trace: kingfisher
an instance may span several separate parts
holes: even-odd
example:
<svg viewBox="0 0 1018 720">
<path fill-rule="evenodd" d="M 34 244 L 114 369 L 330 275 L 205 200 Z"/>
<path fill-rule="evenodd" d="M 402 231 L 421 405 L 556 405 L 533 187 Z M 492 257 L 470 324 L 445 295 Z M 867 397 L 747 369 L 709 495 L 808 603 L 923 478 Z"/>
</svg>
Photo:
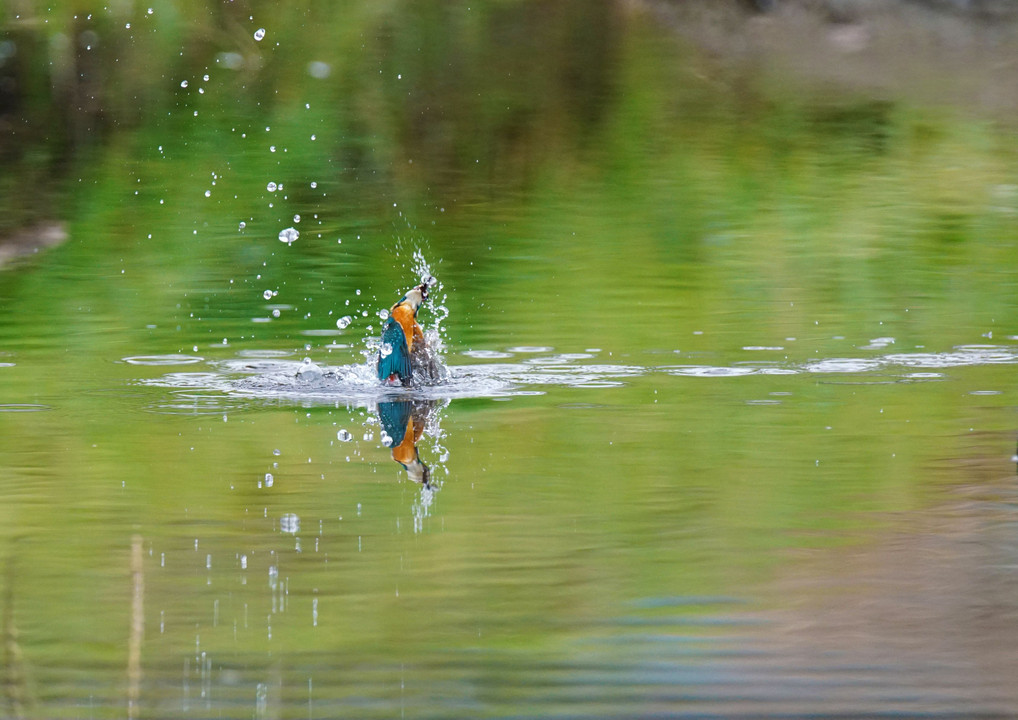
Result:
<svg viewBox="0 0 1018 720">
<path fill-rule="evenodd" d="M 425 350 L 425 338 L 421 327 L 416 320 L 418 310 L 428 296 L 428 284 L 425 282 L 409 290 L 393 305 L 383 326 L 381 337 L 381 347 L 377 363 L 378 378 L 387 385 L 410 385 L 413 373 L 413 359 Z"/>
<path fill-rule="evenodd" d="M 392 458 L 405 469 L 410 479 L 426 487 L 430 487 L 430 469 L 420 458 L 417 446 L 421 438 L 431 413 L 435 406 L 434 401 L 396 401 L 379 403 L 378 408 L 379 420 L 384 431 L 388 435 Z"/>
</svg>

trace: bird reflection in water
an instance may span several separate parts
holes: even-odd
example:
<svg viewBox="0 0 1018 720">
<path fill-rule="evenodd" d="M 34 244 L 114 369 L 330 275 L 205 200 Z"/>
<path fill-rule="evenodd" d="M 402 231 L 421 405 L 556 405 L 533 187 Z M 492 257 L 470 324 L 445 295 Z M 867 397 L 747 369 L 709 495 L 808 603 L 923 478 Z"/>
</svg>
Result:
<svg viewBox="0 0 1018 720">
<path fill-rule="evenodd" d="M 414 400 L 378 403 L 378 411 L 381 427 L 388 439 L 386 443 L 390 449 L 393 460 L 403 466 L 410 479 L 426 488 L 431 488 L 431 473 L 429 468 L 420 458 L 417 445 L 436 406 L 435 401 Z"/>
</svg>

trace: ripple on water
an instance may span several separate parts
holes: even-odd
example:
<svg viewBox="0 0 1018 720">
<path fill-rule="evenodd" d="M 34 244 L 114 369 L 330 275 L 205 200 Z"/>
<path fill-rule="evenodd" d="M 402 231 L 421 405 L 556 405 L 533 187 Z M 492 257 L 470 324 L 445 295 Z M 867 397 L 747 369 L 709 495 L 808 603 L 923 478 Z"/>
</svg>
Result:
<svg viewBox="0 0 1018 720">
<path fill-rule="evenodd" d="M 905 375 L 905 379 L 919 381 L 939 380 L 945 377 L 943 373 L 929 372 L 915 372 L 913 373 L 909 373 Z"/>
<path fill-rule="evenodd" d="M 881 361 L 856 358 L 831 358 L 807 363 L 803 368 L 805 372 L 816 373 L 861 373 L 876 370 L 882 366 Z"/>
<path fill-rule="evenodd" d="M 245 349 L 237 352 L 238 357 L 245 358 L 267 359 L 289 357 L 294 355 L 294 352 L 285 350 L 279 350 L 265 349 L 261 350 L 255 349 Z"/>
<path fill-rule="evenodd" d="M 50 410 L 52 407 L 41 404 L 12 403 L 7 403 L 3 404 L 0 404 L 0 413 L 4 412 L 9 413 L 36 412 Z"/>
<path fill-rule="evenodd" d="M 554 348 L 550 346 L 515 346 L 506 349 L 511 353 L 516 353 L 523 354 L 536 353 L 551 352 Z"/>
<path fill-rule="evenodd" d="M 469 350 L 463 352 L 462 355 L 468 357 L 479 359 L 506 359 L 512 357 L 512 353 L 498 351 L 486 350 Z"/>
<path fill-rule="evenodd" d="M 553 364 L 493 363 L 448 367 L 444 381 L 434 385 L 408 388 L 380 386 L 371 362 L 338 366 L 315 366 L 316 372 L 308 373 L 306 363 L 274 358 L 251 357 L 211 362 L 213 371 L 200 373 L 170 373 L 161 378 L 141 380 L 142 384 L 252 398 L 367 404 L 398 398 L 442 399 L 487 397 L 491 398 L 543 394 L 536 386 L 607 388 L 623 386 L 626 380 L 650 372 L 649 368 L 620 365 L 580 365 L 570 358 L 558 356 Z M 574 354 L 577 359 L 586 355 Z M 182 409 L 176 402 L 173 408 Z"/>
<path fill-rule="evenodd" d="M 972 365 L 995 364 L 1011 364 L 1018 363 L 1018 352 L 1010 348 L 988 345 L 965 345 L 956 347 L 953 351 L 941 353 L 912 353 L 890 354 L 882 358 L 885 362 L 906 367 L 927 368 L 946 368 Z"/>
<path fill-rule="evenodd" d="M 134 365 L 160 366 L 193 364 L 201 362 L 205 359 L 199 356 L 176 354 L 168 354 L 166 355 L 133 356 L 122 358 L 123 362 Z"/>
<path fill-rule="evenodd" d="M 940 380 L 945 376 L 931 369 L 980 364 L 1007 363 L 1018 364 L 1018 354 L 1008 347 L 974 345 L 962 346 L 945 353 L 898 353 L 875 358 L 837 357 L 803 362 L 740 361 L 730 365 L 669 365 L 656 367 L 581 363 L 592 357 L 590 353 L 563 353 L 525 358 L 515 362 L 490 362 L 448 367 L 444 380 L 434 385 L 410 388 L 380 387 L 372 361 L 340 366 L 315 366 L 310 373 L 304 363 L 289 359 L 294 353 L 269 350 L 244 350 L 231 360 L 210 362 L 211 372 L 177 372 L 139 383 L 225 396 L 368 405 L 386 400 L 402 398 L 439 399 L 470 398 L 502 398 L 545 393 L 547 387 L 612 388 L 624 386 L 630 379 L 653 373 L 695 378 L 726 378 L 753 375 L 824 374 L 822 382 L 845 384 L 883 384 Z M 506 351 L 468 350 L 462 354 L 479 360 L 506 360 L 512 352 L 545 353 L 551 348 L 519 345 Z M 194 355 L 138 356 L 124 360 L 136 364 L 188 364 L 202 361 Z M 176 403 L 171 408 L 195 413 L 195 406 Z M 221 403 L 208 408 L 210 412 L 222 411 Z M 771 404 L 750 399 L 750 404 Z M 975 391 L 983 395 L 999 391 Z"/>
<path fill-rule="evenodd" d="M 679 366 L 670 366 L 659 368 L 670 375 L 690 377 L 732 377 L 756 374 L 759 368 L 748 367 L 707 366 L 703 365 L 681 365 Z"/>
</svg>

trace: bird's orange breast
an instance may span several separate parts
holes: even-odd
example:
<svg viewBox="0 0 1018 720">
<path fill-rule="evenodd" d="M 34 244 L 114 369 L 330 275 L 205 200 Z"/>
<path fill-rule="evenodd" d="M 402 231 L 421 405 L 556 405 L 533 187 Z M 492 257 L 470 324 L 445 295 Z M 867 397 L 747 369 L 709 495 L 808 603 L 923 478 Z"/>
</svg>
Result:
<svg viewBox="0 0 1018 720">
<path fill-rule="evenodd" d="M 423 333 L 415 318 L 415 314 L 411 308 L 405 305 L 400 304 L 395 306 L 391 312 L 392 318 L 396 320 L 402 328 L 407 344 L 407 349 L 412 352 L 414 340 L 423 338 Z"/>
<path fill-rule="evenodd" d="M 391 450 L 392 458 L 405 466 L 411 463 L 417 455 L 416 445 L 423 431 L 423 424 L 415 425 L 412 416 L 408 421 L 407 427 L 402 442 Z"/>
</svg>

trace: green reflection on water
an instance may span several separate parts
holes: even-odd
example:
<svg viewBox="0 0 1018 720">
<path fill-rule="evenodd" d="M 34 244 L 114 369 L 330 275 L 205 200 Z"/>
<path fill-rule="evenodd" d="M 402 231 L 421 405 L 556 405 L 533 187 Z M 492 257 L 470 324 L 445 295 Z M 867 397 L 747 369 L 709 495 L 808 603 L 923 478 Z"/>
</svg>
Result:
<svg viewBox="0 0 1018 720">
<path fill-rule="evenodd" d="M 960 486 L 998 481 L 1013 433 L 1012 363 L 943 369 L 927 382 L 905 382 L 905 370 L 816 375 L 801 370 L 811 360 L 947 351 L 961 344 L 1014 345 L 1017 184 L 1013 132 L 999 125 L 859 93 L 793 91 L 716 63 L 612 3 L 462 5 L 373 3 L 258 10 L 161 5 L 122 17 L 58 3 L 36 23 L 0 15 L 27 60 L 18 77 L 32 83 L 18 112 L 32 121 L 4 146 L 4 230 L 51 218 L 67 220 L 69 242 L 0 271 L 0 411 L 0 431 L 0 508 L 5 574 L 8 706 L 51 716 L 118 715 L 126 705 L 132 604 L 131 545 L 140 537 L 145 601 L 140 710 L 146 716 L 203 716 L 231 708 L 256 717 L 537 714 L 563 708 L 623 716 L 665 672 L 706 696 L 727 671 L 717 648 L 752 644 L 757 613 L 789 604 L 781 585 L 804 554 L 879 541 Z M 424 514 L 422 493 L 393 461 L 370 411 L 318 402 L 254 400 L 140 384 L 171 372 L 217 372 L 211 362 L 271 349 L 333 365 L 356 363 L 377 311 L 415 280 L 411 251 L 420 248 L 448 290 L 448 363 L 484 364 L 465 350 L 507 352 L 515 363 L 554 353 L 590 353 L 592 362 L 643 368 L 619 387 L 540 386 L 541 395 L 454 400 L 441 411 L 441 439 L 425 436 L 420 449 L 439 488 Z M 46 50 L 71 31 L 98 35 L 94 72 L 68 90 L 102 93 L 93 112 L 43 100 Z M 734 368 L 768 362 L 796 374 L 692 378 L 665 372 L 678 364 Z M 193 366 L 138 366 L 124 358 L 180 354 L 204 358 Z M 275 238 L 291 224 L 302 234 L 290 248 Z M 308 73 L 311 62 L 326 63 L 327 78 Z"/>
</svg>

